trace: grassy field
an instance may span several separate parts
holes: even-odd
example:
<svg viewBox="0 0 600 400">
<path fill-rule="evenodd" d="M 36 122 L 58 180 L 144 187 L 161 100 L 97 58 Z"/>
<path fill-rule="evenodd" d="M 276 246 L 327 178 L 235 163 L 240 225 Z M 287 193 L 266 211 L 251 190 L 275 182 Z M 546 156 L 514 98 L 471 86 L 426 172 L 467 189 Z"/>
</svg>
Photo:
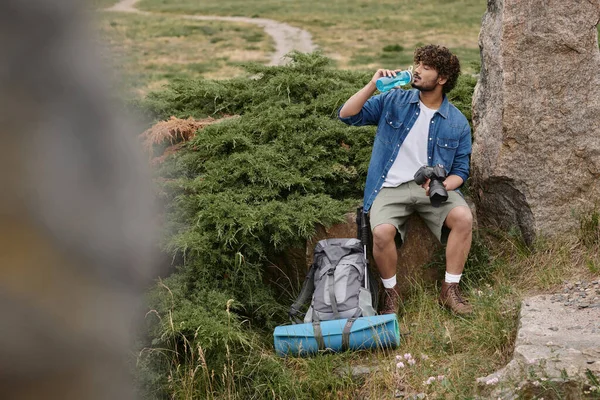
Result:
<svg viewBox="0 0 600 400">
<path fill-rule="evenodd" d="M 417 4 L 406 1 L 385 0 L 375 3 L 357 0 L 326 2 L 311 0 L 300 2 L 262 1 L 258 3 L 238 0 L 210 0 L 199 2 L 195 0 L 141 0 L 137 8 L 163 14 L 152 16 L 99 12 L 98 19 L 100 35 L 107 41 L 114 54 L 110 58 L 112 63 L 124 76 L 124 86 L 138 97 L 175 78 L 225 78 L 242 74 L 239 63 L 249 61 L 266 62 L 274 48 L 273 40 L 261 28 L 247 24 L 191 21 L 175 17 L 180 14 L 198 14 L 271 18 L 305 29 L 312 34 L 314 43 L 329 57 L 334 60 L 338 68 L 371 71 L 379 67 L 404 68 L 411 64 L 415 46 L 433 42 L 447 45 L 460 57 L 465 72 L 474 72 L 472 64 L 480 59 L 477 42 L 481 18 L 486 8 L 486 0 L 462 0 L 441 2 L 423 1 Z M 93 0 L 91 5 L 99 9 L 113 5 L 116 0 Z"/>
<path fill-rule="evenodd" d="M 416 3 L 403 0 L 384 0 L 374 3 L 363 0 L 323 2 L 312 0 L 300 2 L 284 2 L 277 0 L 264 0 L 257 3 L 239 0 L 141 0 L 137 8 L 165 14 L 153 17 L 111 13 L 100 13 L 100 32 L 114 50 L 113 61 L 125 75 L 125 85 L 138 95 L 142 95 L 177 77 L 225 78 L 243 73 L 238 63 L 246 61 L 266 62 L 274 48 L 273 40 L 256 26 L 236 23 L 194 22 L 177 18 L 176 14 L 191 14 L 272 18 L 310 31 L 316 45 L 341 68 L 368 71 L 381 67 L 404 68 L 411 64 L 414 48 L 425 43 L 440 43 L 448 46 L 459 56 L 465 73 L 473 73 L 479 60 L 478 37 L 482 17 L 486 10 L 486 0 L 458 0 L 439 2 L 427 0 Z M 92 0 L 92 6 L 99 9 L 114 5 L 118 0 Z"/>
<path fill-rule="evenodd" d="M 208 0 L 200 2 L 195 0 L 142 0 L 139 5 L 140 9 L 172 13 L 243 16 L 269 18 L 289 23 L 307 30 L 313 35 L 313 39 L 326 55 L 335 59 L 341 68 L 372 69 L 381 66 L 389 67 L 404 66 L 412 62 L 412 51 L 416 45 L 435 42 L 447 45 L 459 55 L 466 66 L 479 58 L 477 42 L 481 20 L 486 8 L 486 0 L 421 1 L 417 2 L 402 0 L 385 0 L 370 2 L 364 0 L 328 1 L 309 0 L 298 2 L 271 0 L 256 2 L 236 0 Z M 393 46 L 397 47 L 397 51 L 385 51 Z"/>
<path fill-rule="evenodd" d="M 160 89 L 161 86 L 175 79 L 203 78 L 219 78 L 235 76 L 242 73 L 241 63 L 252 61 L 262 63 L 267 62 L 273 47 L 270 37 L 265 34 L 262 28 L 247 24 L 212 21 L 194 21 L 171 16 L 152 16 L 107 12 L 101 12 L 97 21 L 100 34 L 108 46 L 110 56 L 106 57 L 113 70 L 120 74 L 123 81 L 122 89 L 125 95 L 142 96 L 149 91 Z"/>
</svg>

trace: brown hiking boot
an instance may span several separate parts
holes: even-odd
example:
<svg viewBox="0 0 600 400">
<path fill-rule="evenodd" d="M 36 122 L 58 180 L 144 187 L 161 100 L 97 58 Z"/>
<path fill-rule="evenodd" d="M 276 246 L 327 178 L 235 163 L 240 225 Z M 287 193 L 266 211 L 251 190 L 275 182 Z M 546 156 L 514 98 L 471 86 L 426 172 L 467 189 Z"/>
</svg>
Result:
<svg viewBox="0 0 600 400">
<path fill-rule="evenodd" d="M 398 310 L 400 296 L 399 295 L 399 289 L 397 284 L 394 288 L 384 288 L 383 299 L 383 305 L 379 314 L 381 315 L 386 314 L 396 314 Z"/>
<path fill-rule="evenodd" d="M 458 283 L 448 283 L 443 281 L 439 299 L 440 304 L 448 308 L 453 312 L 459 315 L 467 315 L 472 313 L 473 309 L 471 305 L 463 298 L 460 292 Z"/>
</svg>

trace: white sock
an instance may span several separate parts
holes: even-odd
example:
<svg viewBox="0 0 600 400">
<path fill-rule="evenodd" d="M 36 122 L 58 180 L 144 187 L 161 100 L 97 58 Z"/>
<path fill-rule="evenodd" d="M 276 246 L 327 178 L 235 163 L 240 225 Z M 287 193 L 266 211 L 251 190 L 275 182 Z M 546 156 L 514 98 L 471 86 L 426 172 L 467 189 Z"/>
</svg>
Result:
<svg viewBox="0 0 600 400">
<path fill-rule="evenodd" d="M 393 277 L 389 278 L 386 279 L 382 278 L 381 279 L 383 283 L 384 288 L 394 288 L 397 282 L 397 279 L 395 274 Z"/>
<path fill-rule="evenodd" d="M 448 283 L 459 283 L 461 278 L 462 274 L 455 275 L 447 272 L 445 274 L 445 282 Z"/>
</svg>

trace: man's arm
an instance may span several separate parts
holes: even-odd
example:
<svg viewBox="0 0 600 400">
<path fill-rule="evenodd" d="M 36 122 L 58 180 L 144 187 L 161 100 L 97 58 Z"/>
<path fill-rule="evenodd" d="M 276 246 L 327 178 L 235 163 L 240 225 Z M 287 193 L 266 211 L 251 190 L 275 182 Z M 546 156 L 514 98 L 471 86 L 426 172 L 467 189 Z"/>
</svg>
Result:
<svg viewBox="0 0 600 400">
<path fill-rule="evenodd" d="M 468 178 L 470 170 L 470 156 L 472 149 L 472 143 L 470 126 L 466 123 L 461 134 L 458 147 L 454 157 L 452 167 L 446 180 L 452 178 L 448 184 L 450 185 L 447 190 L 453 190 L 459 188 Z"/>
<path fill-rule="evenodd" d="M 443 183 L 447 191 L 454 190 L 460 187 L 464 182 L 462 178 L 460 176 L 456 175 L 448 175 Z"/>
<path fill-rule="evenodd" d="M 353 116 L 358 114 L 361 110 L 364 105 L 367 101 L 374 93 L 376 89 L 375 83 L 371 80 L 368 84 L 361 89 L 346 101 L 346 102 L 340 110 L 339 115 L 341 118 L 345 118 Z"/>
<path fill-rule="evenodd" d="M 369 83 L 348 99 L 344 105 L 340 109 L 338 113 L 340 119 L 345 120 L 346 123 L 353 125 L 364 125 L 374 123 L 379 119 L 377 111 L 380 104 L 378 101 L 366 103 L 371 99 L 376 89 L 376 80 L 384 76 L 389 77 L 395 76 L 401 70 L 393 70 L 379 69 L 374 75 Z M 365 119 L 358 118 L 351 119 L 351 118 L 361 113 L 361 112 L 367 103 Z M 379 95 L 372 99 L 379 100 Z"/>
</svg>

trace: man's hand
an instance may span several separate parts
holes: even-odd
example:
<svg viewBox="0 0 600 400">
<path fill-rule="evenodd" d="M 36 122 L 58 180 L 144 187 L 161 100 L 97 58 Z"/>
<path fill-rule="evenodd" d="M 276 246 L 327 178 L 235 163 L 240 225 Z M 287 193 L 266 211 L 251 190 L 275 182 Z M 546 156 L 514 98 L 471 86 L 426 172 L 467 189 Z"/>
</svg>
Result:
<svg viewBox="0 0 600 400">
<path fill-rule="evenodd" d="M 394 77 L 398 74 L 397 73 L 401 71 L 401 69 L 392 70 L 386 69 L 378 69 L 374 75 L 371 81 L 371 83 L 376 84 L 376 82 L 379 78 L 384 77 Z"/>
<path fill-rule="evenodd" d="M 448 191 L 454 190 L 462 185 L 463 181 L 464 180 L 460 177 L 456 175 L 449 175 L 443 182 L 444 187 Z M 429 196 L 429 189 L 430 179 L 427 179 L 426 182 L 421 185 L 425 190 L 426 191 L 426 195 Z"/>
<path fill-rule="evenodd" d="M 376 91 L 376 80 L 382 77 L 395 77 L 400 70 L 378 69 L 368 84 L 356 93 L 349 99 L 348 99 L 339 112 L 339 116 L 343 118 L 357 115 L 367 101 Z"/>
<path fill-rule="evenodd" d="M 429 196 L 429 189 L 430 179 L 428 179 L 420 186 L 425 189 L 426 193 L 426 196 Z M 445 183 L 444 181 L 444 186 L 446 186 Z"/>
</svg>

